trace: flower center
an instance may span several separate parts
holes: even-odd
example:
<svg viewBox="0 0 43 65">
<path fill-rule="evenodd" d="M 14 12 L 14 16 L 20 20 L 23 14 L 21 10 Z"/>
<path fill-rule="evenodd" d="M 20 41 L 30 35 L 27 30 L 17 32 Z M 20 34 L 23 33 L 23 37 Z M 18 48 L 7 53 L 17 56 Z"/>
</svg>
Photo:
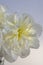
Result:
<svg viewBox="0 0 43 65">
<path fill-rule="evenodd" d="M 18 29 L 18 42 L 22 37 L 23 34 L 24 36 L 26 29 L 26 24 L 22 24 Z"/>
<path fill-rule="evenodd" d="M 18 31 L 18 42 L 22 37 L 23 29 L 21 28 L 19 28 Z"/>
</svg>

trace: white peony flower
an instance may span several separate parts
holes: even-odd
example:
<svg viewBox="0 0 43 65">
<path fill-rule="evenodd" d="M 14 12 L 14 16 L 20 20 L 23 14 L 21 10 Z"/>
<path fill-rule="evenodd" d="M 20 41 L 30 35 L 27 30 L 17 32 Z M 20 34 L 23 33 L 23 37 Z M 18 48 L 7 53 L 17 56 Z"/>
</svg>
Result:
<svg viewBox="0 0 43 65">
<path fill-rule="evenodd" d="M 40 25 L 41 24 L 38 24 L 34 22 L 32 17 L 29 15 L 24 14 L 21 16 L 17 18 L 16 14 L 8 15 L 6 15 L 5 10 L 1 5 L 0 12 L 0 54 L 1 52 L 0 57 L 2 54 L 2 58 L 3 56 L 7 61 L 12 62 L 14 62 L 18 57 L 19 55 L 22 59 L 23 58 L 27 57 L 30 53 L 30 48 L 34 48 L 35 49 L 39 48 L 39 42 L 38 37 L 41 35 L 42 29 Z"/>
<path fill-rule="evenodd" d="M 9 26 L 7 25 L 9 27 L 9 31 L 5 32 L 3 34 L 3 47 L 2 45 L 3 51 L 3 55 L 7 61 L 12 62 L 16 60 L 19 55 L 22 59 L 23 58 L 27 57 L 30 53 L 30 48 L 34 48 L 35 49 L 39 48 L 39 42 L 38 37 L 41 35 L 42 29 L 40 25 L 35 23 L 31 17 L 32 16 L 26 15 L 21 15 L 23 16 L 19 17 L 19 21 L 18 19 L 15 25 L 15 22 L 14 24 L 10 26 L 10 24 L 9 22 Z M 12 24 L 13 21 L 13 16 L 11 22 Z M 10 28 L 11 26 L 11 30 Z M 6 31 L 6 29 L 4 30 Z M 8 20 L 9 20 L 9 19 L 8 18 Z M 14 21 L 15 21 L 15 20 L 14 19 Z"/>
</svg>

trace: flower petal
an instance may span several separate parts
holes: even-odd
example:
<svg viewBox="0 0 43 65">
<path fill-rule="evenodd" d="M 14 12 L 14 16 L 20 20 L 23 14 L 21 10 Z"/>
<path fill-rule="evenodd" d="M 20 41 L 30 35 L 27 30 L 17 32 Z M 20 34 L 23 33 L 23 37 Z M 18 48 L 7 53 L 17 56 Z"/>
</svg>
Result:
<svg viewBox="0 0 43 65">
<path fill-rule="evenodd" d="M 3 47 L 2 45 L 3 51 L 3 55 L 7 61 L 12 62 L 16 60 L 18 56 L 13 49 L 14 45 L 13 38 L 13 33 L 9 32 L 6 34 L 7 33 L 3 34 Z M 10 34 L 9 35 L 9 33 L 10 33 Z"/>
<path fill-rule="evenodd" d="M 14 14 L 8 15 L 7 18 L 8 22 L 7 20 L 7 24 L 11 27 L 13 26 L 13 28 L 17 21 L 17 17 L 15 12 Z"/>
<path fill-rule="evenodd" d="M 27 57 L 30 53 L 30 49 L 29 49 L 27 40 L 22 40 L 24 41 L 21 41 L 20 45 L 21 43 L 20 55 L 20 57 L 23 58 Z"/>
<path fill-rule="evenodd" d="M 21 15 L 18 22 L 18 26 L 25 25 L 27 25 L 33 21 L 32 17 L 31 16 L 26 14 L 22 14 L 22 17 Z"/>
<path fill-rule="evenodd" d="M 2 49 L 3 49 L 3 55 L 6 60 L 10 62 L 14 62 L 17 58 L 18 57 L 15 53 L 14 55 L 14 52 L 11 51 L 13 50 L 7 49 L 6 49 L 4 45 Z"/>
<path fill-rule="evenodd" d="M 3 29 L 4 27 L 4 25 L 6 21 L 6 12 L 4 7 L 2 6 L 0 6 L 0 29 Z"/>
<path fill-rule="evenodd" d="M 0 12 L 6 12 L 5 8 L 1 5 L 0 8 Z"/>
<path fill-rule="evenodd" d="M 22 58 L 23 58 L 27 57 L 30 53 L 30 49 L 23 48 L 21 51 L 20 56 Z"/>
<path fill-rule="evenodd" d="M 39 46 L 39 40 L 35 37 L 29 37 L 29 47 L 32 48 L 36 49 L 39 48 L 40 44 Z"/>
<path fill-rule="evenodd" d="M 33 23 L 33 27 L 36 32 L 37 36 L 40 36 L 42 32 L 42 28 L 40 24 Z"/>
</svg>

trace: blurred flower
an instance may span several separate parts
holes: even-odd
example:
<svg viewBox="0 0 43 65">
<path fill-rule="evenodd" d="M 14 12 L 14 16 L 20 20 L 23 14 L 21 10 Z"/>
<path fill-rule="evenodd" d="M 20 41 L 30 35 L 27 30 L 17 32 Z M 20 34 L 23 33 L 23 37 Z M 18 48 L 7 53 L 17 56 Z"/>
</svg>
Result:
<svg viewBox="0 0 43 65">
<path fill-rule="evenodd" d="M 24 13 L 22 16 L 20 16 L 18 20 L 14 19 L 15 18 L 15 16 L 13 16 L 12 15 L 8 17 L 8 21 L 7 21 L 8 24 L 6 24 L 6 26 L 5 26 L 5 32 L 3 32 L 3 45 L 2 45 L 3 55 L 7 61 L 12 62 L 16 60 L 19 55 L 21 58 L 24 58 L 27 57 L 30 54 L 30 48 L 34 48 L 35 49 L 39 48 L 39 41 L 38 38 L 41 35 L 42 29 L 41 27 L 40 24 L 38 24 L 33 21 L 33 18 L 30 15 L 25 15 Z M 8 27 L 8 31 L 6 27 Z M 15 21 L 16 21 L 16 24 L 15 24 Z M 9 23 L 8 22 L 9 22 Z"/>
<path fill-rule="evenodd" d="M 7 14 L 4 7 L 2 6 L 0 6 L 0 56 L 3 56 L 7 61 L 11 62 L 15 61 L 18 57 L 19 55 L 22 59 L 23 58 L 27 57 L 30 53 L 30 48 L 34 48 L 35 49 L 39 48 L 39 42 L 38 37 L 41 35 L 42 29 L 40 25 L 41 24 L 38 24 L 34 22 L 32 17 L 30 15 L 24 14 L 23 15 L 19 17 L 20 16 L 17 17 L 16 13 L 14 13 L 10 15 L 8 14 L 7 16 Z"/>
</svg>

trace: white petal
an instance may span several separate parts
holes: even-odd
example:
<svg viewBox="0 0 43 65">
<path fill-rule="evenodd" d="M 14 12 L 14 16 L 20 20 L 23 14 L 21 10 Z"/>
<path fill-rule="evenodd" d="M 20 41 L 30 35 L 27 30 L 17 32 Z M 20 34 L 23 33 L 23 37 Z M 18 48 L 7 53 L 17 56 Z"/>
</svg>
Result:
<svg viewBox="0 0 43 65">
<path fill-rule="evenodd" d="M 14 44 L 14 40 L 15 42 L 16 40 L 15 38 L 15 40 L 12 38 L 13 39 L 8 39 L 9 37 L 10 36 L 13 34 L 9 35 L 11 34 L 6 35 L 8 36 L 8 38 L 6 37 L 5 39 L 3 36 L 3 43 L 4 41 L 3 46 L 3 54 L 6 60 L 10 62 L 12 62 L 16 60 L 18 56 L 18 51 L 17 51 L 13 49 L 16 48 L 18 50 L 16 47 L 16 42 Z"/>
<path fill-rule="evenodd" d="M 19 18 L 19 20 L 18 25 L 21 26 L 22 25 L 29 26 L 29 24 L 31 24 L 33 29 L 34 29 L 38 37 L 39 35 L 40 37 L 42 30 L 42 28 L 40 24 L 35 23 L 33 19 L 30 15 L 25 14 L 23 15 Z"/>
<path fill-rule="evenodd" d="M 18 24 L 20 27 L 22 24 L 25 25 L 23 24 L 27 25 L 33 21 L 32 17 L 30 15 L 24 14 L 21 16 L 20 16 Z"/>
<path fill-rule="evenodd" d="M 36 49 L 39 48 L 40 44 L 39 46 L 39 41 L 36 37 L 32 37 L 31 39 L 30 37 L 29 43 L 29 47 L 32 48 Z"/>
<path fill-rule="evenodd" d="M 13 53 L 10 49 L 6 49 L 5 47 L 1 48 L 3 49 L 3 55 L 6 60 L 10 62 L 14 62 L 17 58 L 18 57 L 15 53 L 14 55 L 14 51 Z"/>
<path fill-rule="evenodd" d="M 27 57 L 30 53 L 30 49 L 28 48 L 29 49 L 24 48 L 21 50 L 20 57 L 23 58 Z"/>
<path fill-rule="evenodd" d="M 30 53 L 30 49 L 29 49 L 27 40 L 23 40 L 22 42 L 21 40 L 21 48 L 20 53 L 20 57 L 23 58 L 27 57 Z"/>
<path fill-rule="evenodd" d="M 0 7 L 0 11 L 3 12 L 5 12 L 6 11 L 4 7 L 1 5 Z"/>
<path fill-rule="evenodd" d="M 37 36 L 40 36 L 42 32 L 42 28 L 40 24 L 33 23 L 33 28 L 35 29 Z"/>
<path fill-rule="evenodd" d="M 31 28 L 28 33 L 30 35 L 36 35 L 36 31 L 32 28 Z"/>
<path fill-rule="evenodd" d="M 7 17 L 8 22 L 7 23 L 8 25 L 13 26 L 16 24 L 17 20 L 17 18 L 16 13 L 12 14 Z"/>
</svg>

